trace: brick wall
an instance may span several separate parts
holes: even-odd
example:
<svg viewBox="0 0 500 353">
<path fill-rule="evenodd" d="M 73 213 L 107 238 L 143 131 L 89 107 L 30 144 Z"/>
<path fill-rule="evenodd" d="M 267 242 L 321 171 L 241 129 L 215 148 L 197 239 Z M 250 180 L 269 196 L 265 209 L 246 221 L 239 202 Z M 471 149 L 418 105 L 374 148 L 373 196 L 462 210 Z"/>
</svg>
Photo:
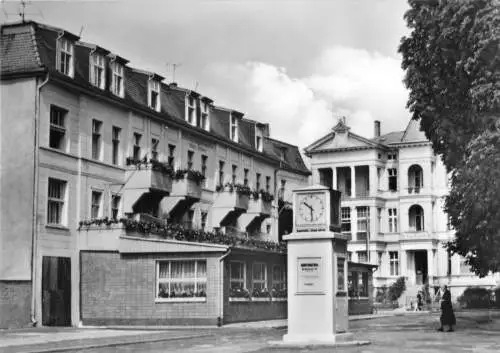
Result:
<svg viewBox="0 0 500 353">
<path fill-rule="evenodd" d="M 0 281 L 0 329 L 5 328 L 18 328 L 25 327 L 31 324 L 30 318 L 31 298 L 32 288 L 31 281 Z"/>
<path fill-rule="evenodd" d="M 84 325 L 110 325 L 114 324 L 127 325 L 216 325 L 218 315 L 218 291 L 220 282 L 218 257 L 223 254 L 166 254 L 156 255 L 150 254 L 124 255 L 114 252 L 81 252 L 81 318 Z M 172 260 L 175 259 L 207 259 L 207 293 L 206 302 L 155 302 L 156 290 L 156 260 Z"/>
</svg>

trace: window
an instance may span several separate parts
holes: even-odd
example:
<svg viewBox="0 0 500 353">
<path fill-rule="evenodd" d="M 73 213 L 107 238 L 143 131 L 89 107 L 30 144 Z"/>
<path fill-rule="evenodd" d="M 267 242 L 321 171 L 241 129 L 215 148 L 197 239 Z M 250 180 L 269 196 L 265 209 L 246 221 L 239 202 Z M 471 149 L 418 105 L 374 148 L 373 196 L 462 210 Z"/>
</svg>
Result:
<svg viewBox="0 0 500 353">
<path fill-rule="evenodd" d="M 184 227 L 186 229 L 192 229 L 193 227 L 194 214 L 194 210 L 188 210 L 187 214 L 187 218 L 185 222 Z"/>
<path fill-rule="evenodd" d="M 261 187 L 261 175 L 260 173 L 256 173 L 256 178 L 255 187 L 256 191 L 260 191 Z"/>
<path fill-rule="evenodd" d="M 399 276 L 399 263 L 398 252 L 389 252 L 390 270 L 390 276 Z"/>
<path fill-rule="evenodd" d="M 236 117 L 231 114 L 230 123 L 230 139 L 235 142 L 238 142 L 238 121 Z"/>
<path fill-rule="evenodd" d="M 470 274 L 470 268 L 466 261 L 467 261 L 466 258 L 462 257 L 460 257 L 460 274 Z"/>
<path fill-rule="evenodd" d="M 260 152 L 262 152 L 263 151 L 262 138 L 261 136 L 256 136 L 256 149 Z"/>
<path fill-rule="evenodd" d="M 414 205 L 410 207 L 409 212 L 409 225 L 410 231 L 418 232 L 420 231 L 424 231 L 424 213 L 422 207 L 419 205 Z"/>
<path fill-rule="evenodd" d="M 59 46 L 58 64 L 57 66 L 59 71 L 64 74 L 68 76 L 73 77 L 73 53 L 74 47 L 72 42 L 66 38 L 60 38 L 58 42 Z"/>
<path fill-rule="evenodd" d="M 279 199 L 283 200 L 285 199 L 286 181 L 287 180 L 282 179 L 281 182 L 281 186 L 279 192 Z"/>
<path fill-rule="evenodd" d="M 140 144 L 141 144 L 142 135 L 138 133 L 134 133 L 133 136 L 134 136 L 133 155 L 134 160 L 140 160 L 141 158 L 141 148 Z"/>
<path fill-rule="evenodd" d="M 232 165 L 232 183 L 235 184 L 236 184 L 237 172 L 237 167 L 236 165 Z"/>
<path fill-rule="evenodd" d="M 393 168 L 389 169 L 388 170 L 388 177 L 389 175 L 388 181 L 389 185 L 388 186 L 390 191 L 397 191 L 397 169 Z"/>
<path fill-rule="evenodd" d="M 58 107 L 51 105 L 50 108 L 50 124 L 49 143 L 49 147 L 61 150 L 65 150 L 66 148 L 65 138 L 66 134 L 65 121 L 67 111 Z"/>
<path fill-rule="evenodd" d="M 271 176 L 270 178 L 270 176 L 266 176 L 266 192 L 270 193 Z"/>
<path fill-rule="evenodd" d="M 99 160 L 101 160 L 102 154 L 101 152 L 102 148 L 101 134 L 102 122 L 94 119 L 92 121 L 92 159 Z"/>
<path fill-rule="evenodd" d="M 398 226 L 397 213 L 397 209 L 395 208 L 390 208 L 389 210 L 388 208 L 389 227 L 389 233 L 394 233 L 398 232 Z"/>
<path fill-rule="evenodd" d="M 353 271 L 349 271 L 348 275 L 349 297 L 368 297 L 368 273 L 366 272 Z"/>
<path fill-rule="evenodd" d="M 446 230 L 448 231 L 453 230 L 452 222 L 451 220 L 451 216 L 448 215 L 447 217 L 447 221 Z"/>
<path fill-rule="evenodd" d="M 350 233 L 351 231 L 351 212 L 350 207 L 342 207 L 341 210 L 341 231 L 344 232 Z"/>
<path fill-rule="evenodd" d="M 271 234 L 272 227 L 271 224 L 267 224 L 266 227 L 266 232 L 267 234 Z"/>
<path fill-rule="evenodd" d="M 65 195 L 66 191 L 66 182 L 60 180 L 49 178 L 48 181 L 48 194 L 47 217 L 47 223 L 61 225 L 65 223 L 64 216 Z"/>
<path fill-rule="evenodd" d="M 187 102 L 188 103 L 187 110 L 187 121 L 192 125 L 196 124 L 195 123 L 195 100 L 193 97 L 189 96 Z"/>
<path fill-rule="evenodd" d="M 160 82 L 157 80 L 150 79 L 149 82 L 149 106 L 150 108 L 155 110 L 156 111 L 160 111 Z"/>
<path fill-rule="evenodd" d="M 219 161 L 219 181 L 218 181 L 220 186 L 223 186 L 224 184 L 224 168 L 225 162 L 223 161 Z"/>
<path fill-rule="evenodd" d="M 287 277 L 286 268 L 283 266 L 278 265 L 274 265 L 273 267 L 272 288 L 272 289 L 277 291 L 285 289 L 287 289 L 287 283 L 286 285 Z"/>
<path fill-rule="evenodd" d="M 358 262 L 363 263 L 369 262 L 368 261 L 367 251 L 359 251 L 357 252 L 358 256 Z"/>
<path fill-rule="evenodd" d="M 95 86 L 101 89 L 105 89 L 105 60 L 104 56 L 94 53 L 91 57 L 91 68 L 90 75 L 91 83 Z"/>
<path fill-rule="evenodd" d="M 248 177 L 249 169 L 246 169 L 245 167 L 244 172 L 244 185 L 247 186 L 248 186 Z"/>
<path fill-rule="evenodd" d="M 230 289 L 234 290 L 241 289 L 246 289 L 246 267 L 244 262 L 232 261 L 230 263 Z"/>
<path fill-rule="evenodd" d="M 158 161 L 158 148 L 159 140 L 155 138 L 152 138 L 151 143 L 151 159 L 157 161 Z"/>
<path fill-rule="evenodd" d="M 176 146 L 174 145 L 169 144 L 168 147 L 169 152 L 168 159 L 168 165 L 173 168 L 174 168 L 175 160 L 175 152 Z"/>
<path fill-rule="evenodd" d="M 389 154 L 388 152 L 388 156 L 387 159 L 390 160 L 397 160 L 397 152 L 390 152 Z"/>
<path fill-rule="evenodd" d="M 112 195 L 111 204 L 111 215 L 112 219 L 116 220 L 119 218 L 120 212 L 121 197 L 122 196 L 114 194 L 116 195 Z"/>
<path fill-rule="evenodd" d="M 261 292 L 265 289 L 267 289 L 267 267 L 265 263 L 254 263 L 253 266 L 253 273 L 252 280 L 253 292 Z"/>
<path fill-rule="evenodd" d="M 446 273 L 449 277 L 451 275 L 452 271 L 452 255 L 450 251 L 448 249 L 447 252 L 447 269 Z"/>
<path fill-rule="evenodd" d="M 345 291 L 345 282 L 344 284 L 345 278 L 344 272 L 345 268 L 345 258 L 343 258 L 339 257 L 337 261 L 337 291 Z"/>
<path fill-rule="evenodd" d="M 205 130 L 208 131 L 209 129 L 209 103 L 205 101 L 203 101 L 201 107 L 201 123 L 200 121 L 201 126 L 200 127 Z"/>
<path fill-rule="evenodd" d="M 124 66 L 116 62 L 113 62 L 111 66 L 112 71 L 111 92 L 116 95 L 120 97 L 124 97 L 124 83 L 123 85 L 124 77 Z"/>
<path fill-rule="evenodd" d="M 206 178 L 206 174 L 207 166 L 208 156 L 204 155 L 201 155 L 201 171 L 202 175 Z M 206 179 L 205 180 L 206 182 Z"/>
<path fill-rule="evenodd" d="M 157 299 L 162 300 L 168 299 L 169 300 L 205 300 L 206 296 L 207 278 L 207 266 L 205 260 L 177 260 L 173 261 L 161 261 L 157 262 L 157 278 L 158 288 Z"/>
<path fill-rule="evenodd" d="M 120 138 L 121 132 L 121 128 L 113 126 L 112 129 L 112 164 L 117 165 L 119 164 L 119 158 L 120 160 L 119 153 Z"/>
<path fill-rule="evenodd" d="M 187 169 L 190 170 L 193 168 L 193 164 L 194 152 L 192 151 L 188 151 L 187 154 Z"/>
<path fill-rule="evenodd" d="M 205 230 L 206 226 L 207 219 L 208 213 L 206 212 L 201 212 L 201 230 Z"/>
<path fill-rule="evenodd" d="M 363 206 L 361 207 L 357 207 L 357 229 L 358 233 L 368 233 L 369 229 L 369 222 L 370 216 L 369 207 Z"/>
<path fill-rule="evenodd" d="M 352 252 L 350 251 L 348 251 L 347 254 L 348 261 L 352 261 Z"/>
<path fill-rule="evenodd" d="M 91 219 L 97 219 L 101 217 L 102 216 L 101 212 L 102 206 L 101 208 L 102 196 L 102 192 L 96 191 L 92 191 L 91 196 Z"/>
</svg>

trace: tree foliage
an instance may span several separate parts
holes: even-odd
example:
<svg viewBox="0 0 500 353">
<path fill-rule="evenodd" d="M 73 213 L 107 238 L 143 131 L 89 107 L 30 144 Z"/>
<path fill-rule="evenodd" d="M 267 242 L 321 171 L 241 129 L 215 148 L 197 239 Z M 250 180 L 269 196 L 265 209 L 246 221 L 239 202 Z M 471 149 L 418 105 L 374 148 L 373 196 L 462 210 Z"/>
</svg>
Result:
<svg viewBox="0 0 500 353">
<path fill-rule="evenodd" d="M 402 68 L 406 70 L 405 84 L 410 90 L 408 105 L 414 119 L 420 120 L 420 126 L 430 141 L 435 152 L 440 154 L 448 171 L 452 173 L 451 190 L 446 202 L 446 210 L 456 231 L 456 239 L 447 245 L 451 251 L 467 257 L 473 271 L 482 277 L 490 271 L 500 271 L 500 229 L 499 225 L 500 175 L 500 147 L 499 142 L 500 118 L 500 0 L 409 0 L 410 8 L 404 16 L 411 31 L 409 37 L 403 37 L 399 50 L 403 56 Z"/>
</svg>

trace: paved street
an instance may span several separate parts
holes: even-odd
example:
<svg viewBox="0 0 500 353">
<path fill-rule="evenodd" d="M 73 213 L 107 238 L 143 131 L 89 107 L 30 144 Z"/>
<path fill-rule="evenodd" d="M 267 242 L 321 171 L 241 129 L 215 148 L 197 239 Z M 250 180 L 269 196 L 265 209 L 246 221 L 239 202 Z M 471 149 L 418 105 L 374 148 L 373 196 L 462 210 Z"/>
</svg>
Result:
<svg viewBox="0 0 500 353">
<path fill-rule="evenodd" d="M 492 316 L 493 321 L 489 322 L 489 313 L 485 312 L 465 312 L 457 313 L 458 324 L 454 333 L 442 333 L 435 330 L 438 325 L 438 317 L 436 313 L 430 314 L 399 316 L 350 322 L 351 331 L 355 333 L 355 338 L 363 340 L 368 339 L 373 343 L 367 346 L 335 348 L 336 352 L 452 352 L 500 352 L 500 313 L 496 312 Z M 267 341 L 280 340 L 286 329 L 255 328 L 251 329 L 222 328 L 224 329 L 210 330 L 210 336 L 186 339 L 95 349 L 81 350 L 80 353 L 135 352 L 269 352 L 331 352 L 333 348 L 309 348 L 295 349 L 270 348 Z"/>
</svg>

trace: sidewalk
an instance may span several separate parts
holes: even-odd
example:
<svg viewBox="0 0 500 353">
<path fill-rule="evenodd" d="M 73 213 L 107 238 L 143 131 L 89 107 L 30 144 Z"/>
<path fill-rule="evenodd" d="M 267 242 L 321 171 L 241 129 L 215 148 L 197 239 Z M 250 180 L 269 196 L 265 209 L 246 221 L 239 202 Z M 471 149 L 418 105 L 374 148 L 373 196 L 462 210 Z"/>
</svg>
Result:
<svg viewBox="0 0 500 353">
<path fill-rule="evenodd" d="M 37 328 L 10 330 L 0 330 L 0 351 L 4 353 L 36 353 L 57 352 L 102 347 L 107 347 L 137 343 L 188 339 L 211 336 L 217 331 L 228 329 L 259 329 L 266 328 L 283 329 L 287 327 L 287 319 L 275 320 L 237 323 L 225 325 L 221 328 L 209 327 L 163 326 L 120 326 L 73 328 Z M 364 320 L 400 315 L 423 314 L 427 312 L 401 312 L 394 310 L 371 315 L 358 315 L 349 317 L 349 321 Z"/>
<path fill-rule="evenodd" d="M 35 328 L 31 329 L 7 330 L 0 330 L 0 352 L 5 353 L 44 353 L 113 346 L 140 343 L 162 341 L 188 339 L 198 337 L 211 336 L 208 330 L 195 331 L 187 329 L 183 330 L 174 330 L 168 331 L 127 329 L 129 330 L 103 329 L 69 328 Z"/>
</svg>

